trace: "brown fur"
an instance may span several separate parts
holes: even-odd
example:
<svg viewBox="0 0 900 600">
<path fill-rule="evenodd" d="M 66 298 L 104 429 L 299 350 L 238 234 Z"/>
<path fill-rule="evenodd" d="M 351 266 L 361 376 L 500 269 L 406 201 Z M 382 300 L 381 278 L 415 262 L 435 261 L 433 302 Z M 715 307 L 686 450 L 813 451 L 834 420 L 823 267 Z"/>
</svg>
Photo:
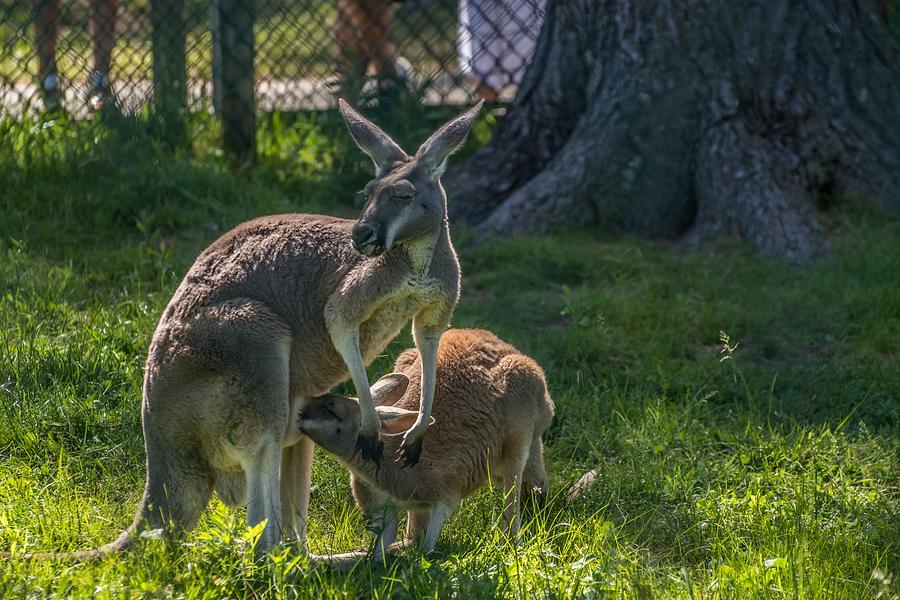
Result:
<svg viewBox="0 0 900 600">
<path fill-rule="evenodd" d="M 519 486 L 539 501 L 547 488 L 541 436 L 550 424 L 554 410 L 540 366 L 487 330 L 447 330 L 440 340 L 437 363 L 437 382 L 433 412 L 434 422 L 424 440 L 419 463 L 408 468 L 386 459 L 379 468 L 353 454 L 352 438 L 359 419 L 353 399 L 332 395 L 311 400 L 299 423 L 313 440 L 340 459 L 352 473 L 351 483 L 355 497 L 362 510 L 383 530 L 391 530 L 391 510 L 400 509 L 409 511 L 408 537 L 424 535 L 426 550 L 433 546 L 436 531 L 427 531 L 429 522 L 445 519 L 461 500 L 483 486 L 491 478 L 507 485 L 508 495 L 505 514 L 511 533 L 518 532 Z M 421 372 L 419 354 L 412 348 L 398 356 L 394 373 L 380 380 L 408 378 L 408 387 L 372 391 L 376 401 L 391 404 L 393 413 L 381 406 L 383 420 L 400 413 L 395 429 L 403 429 L 404 414 L 411 419 L 418 411 Z M 400 439 L 395 437 L 385 443 L 385 455 L 390 456 Z M 376 555 L 390 543 L 390 531 L 376 544 Z M 334 414 L 338 415 L 339 432 L 330 426 Z M 441 507 L 447 514 L 434 516 L 435 507 Z"/>
<path fill-rule="evenodd" d="M 125 548 L 140 527 L 186 530 L 194 527 L 215 488 L 226 504 L 248 504 L 248 524 L 268 521 L 257 550 L 267 550 L 279 541 L 281 526 L 304 541 L 313 444 L 299 433 L 291 420 L 310 397 L 322 394 L 352 374 L 355 384 L 368 395 L 365 367 L 412 318 L 417 339 L 435 344 L 447 326 L 459 294 L 459 265 L 451 242 L 446 215 L 446 197 L 438 179 L 446 156 L 462 143 L 479 107 L 467 112 L 434 134 L 414 157 L 407 156 L 379 129 L 344 104 L 340 105 L 352 135 L 376 163 L 378 176 L 369 185 L 369 198 L 359 222 L 320 215 L 290 214 L 264 217 L 243 224 L 222 236 L 201 254 L 185 276 L 163 314 L 151 342 L 145 372 L 142 411 L 147 477 L 143 500 L 131 527 L 115 542 L 100 549 L 100 554 Z M 382 234 L 360 247 L 355 230 L 365 221 Z M 415 194 L 412 201 L 395 198 L 397 187 Z M 371 405 L 371 421 L 377 434 L 377 418 Z M 93 551 L 72 556 L 94 557 Z M 421 441 L 422 427 L 413 442 Z"/>
</svg>

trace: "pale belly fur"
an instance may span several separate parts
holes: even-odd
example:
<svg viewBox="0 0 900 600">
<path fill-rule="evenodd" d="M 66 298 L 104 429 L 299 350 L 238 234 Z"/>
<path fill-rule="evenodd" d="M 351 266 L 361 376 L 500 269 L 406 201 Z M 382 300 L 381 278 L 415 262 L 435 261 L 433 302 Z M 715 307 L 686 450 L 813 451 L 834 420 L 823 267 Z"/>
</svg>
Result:
<svg viewBox="0 0 900 600">
<path fill-rule="evenodd" d="M 360 326 L 360 350 L 364 361 L 367 365 L 374 360 L 424 306 L 423 298 L 412 294 L 399 296 L 385 303 L 376 310 L 369 319 Z"/>
</svg>

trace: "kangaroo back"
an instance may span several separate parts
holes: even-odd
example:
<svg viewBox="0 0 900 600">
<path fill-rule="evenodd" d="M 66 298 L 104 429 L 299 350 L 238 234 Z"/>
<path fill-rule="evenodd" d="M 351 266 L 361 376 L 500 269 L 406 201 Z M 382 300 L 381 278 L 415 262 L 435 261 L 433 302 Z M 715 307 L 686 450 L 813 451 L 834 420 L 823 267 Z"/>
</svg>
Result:
<svg viewBox="0 0 900 600">
<path fill-rule="evenodd" d="M 509 407 L 515 409 L 523 418 L 523 425 L 531 425 L 537 433 L 542 434 L 551 423 L 554 412 L 554 405 L 547 390 L 544 373 L 540 366 L 529 357 L 517 352 L 503 357 L 498 362 L 492 374 L 495 379 L 505 383 L 505 398 Z"/>
<path fill-rule="evenodd" d="M 520 353 L 513 353 L 501 359 L 494 370 L 495 376 L 505 381 L 504 401 L 511 421 L 506 426 L 510 428 L 531 430 L 516 433 L 523 434 L 528 433 L 531 438 L 528 456 L 522 476 L 522 495 L 526 505 L 542 506 L 545 501 L 548 490 L 548 484 L 544 461 L 542 436 L 552 421 L 554 410 L 554 405 L 546 386 L 546 380 L 542 369 L 534 360 Z"/>
</svg>

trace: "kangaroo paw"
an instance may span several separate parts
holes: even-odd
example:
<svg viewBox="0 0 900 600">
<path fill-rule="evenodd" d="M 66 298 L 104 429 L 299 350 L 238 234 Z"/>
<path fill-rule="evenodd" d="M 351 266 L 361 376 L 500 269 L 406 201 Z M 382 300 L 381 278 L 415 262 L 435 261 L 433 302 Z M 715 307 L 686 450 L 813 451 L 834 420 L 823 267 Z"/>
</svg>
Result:
<svg viewBox="0 0 900 600">
<path fill-rule="evenodd" d="M 406 437 L 398 450 L 397 462 L 402 462 L 401 468 L 416 465 L 419 461 L 422 448 L 422 437 L 412 438 Z"/>
<path fill-rule="evenodd" d="M 377 431 L 372 434 L 367 434 L 360 432 L 357 438 L 357 452 L 360 452 L 364 460 L 376 462 L 374 463 L 379 466 L 383 452 L 384 446 L 382 441 L 379 436 L 379 432 Z"/>
</svg>

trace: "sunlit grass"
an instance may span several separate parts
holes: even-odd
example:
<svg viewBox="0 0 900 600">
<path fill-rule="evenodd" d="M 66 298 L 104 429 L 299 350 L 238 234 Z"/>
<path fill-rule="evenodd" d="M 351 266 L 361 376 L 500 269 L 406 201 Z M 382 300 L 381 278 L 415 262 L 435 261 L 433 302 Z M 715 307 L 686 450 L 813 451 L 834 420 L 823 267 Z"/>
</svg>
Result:
<svg viewBox="0 0 900 600">
<path fill-rule="evenodd" d="M 855 598 L 896 597 L 900 563 L 898 476 L 900 469 L 900 220 L 845 201 L 832 210 L 834 256 L 805 272 L 758 259 L 731 245 L 696 254 L 587 231 L 461 247 L 465 287 L 454 325 L 491 328 L 544 365 L 558 415 L 546 438 L 552 501 L 525 521 L 526 537 L 516 546 L 502 534 L 499 490 L 484 490 L 468 500 L 446 526 L 435 553 L 426 557 L 411 550 L 387 567 L 362 564 L 348 573 L 314 565 L 287 549 L 260 564 L 253 560 L 243 514 L 213 501 L 197 529 L 180 542 L 144 538 L 134 551 L 93 564 L 20 560 L 0 563 L 0 597 L 400 597 Z M 153 327 L 180 278 L 199 250 L 232 225 L 259 214 L 297 209 L 354 214 L 354 193 L 366 180 L 370 166 L 348 140 L 335 114 L 274 118 L 263 125 L 260 168 L 250 174 L 234 174 L 214 151 L 215 128 L 201 116 L 193 122 L 193 151 L 158 148 L 142 122 L 78 125 L 0 121 L 0 431 L 0 551 L 62 551 L 89 548 L 111 540 L 131 521 L 143 484 L 143 444 L 138 416 L 142 368 Z M 341 468 L 322 454 L 315 462 L 310 524 L 312 552 L 347 551 L 370 543 Z M 385 128 L 412 147 L 446 114 L 414 119 L 384 113 Z M 596 483 L 572 504 L 565 500 L 566 489 L 590 468 L 598 472 Z M 410 340 L 405 332 L 369 370 L 373 376 L 384 372 Z"/>
</svg>

